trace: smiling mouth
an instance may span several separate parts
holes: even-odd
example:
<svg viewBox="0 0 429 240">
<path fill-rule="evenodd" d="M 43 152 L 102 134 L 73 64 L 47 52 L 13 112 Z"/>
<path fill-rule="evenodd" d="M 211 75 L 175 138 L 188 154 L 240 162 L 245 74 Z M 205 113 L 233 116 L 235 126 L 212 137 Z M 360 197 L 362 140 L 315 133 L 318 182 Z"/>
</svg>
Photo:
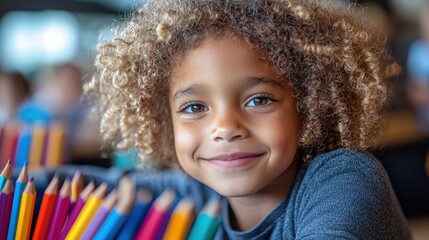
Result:
<svg viewBox="0 0 429 240">
<path fill-rule="evenodd" d="M 205 160 L 214 161 L 232 161 L 236 160 L 252 158 L 256 158 L 261 156 L 265 154 L 263 153 L 255 153 L 239 152 L 235 152 L 237 153 L 224 154 L 218 155 L 207 159 Z"/>
<path fill-rule="evenodd" d="M 249 167 L 256 163 L 260 158 L 262 156 L 266 154 L 264 153 L 254 153 L 236 152 L 238 153 L 224 154 L 219 155 L 209 158 L 203 160 L 205 160 L 214 165 L 223 169 L 241 169 Z"/>
</svg>

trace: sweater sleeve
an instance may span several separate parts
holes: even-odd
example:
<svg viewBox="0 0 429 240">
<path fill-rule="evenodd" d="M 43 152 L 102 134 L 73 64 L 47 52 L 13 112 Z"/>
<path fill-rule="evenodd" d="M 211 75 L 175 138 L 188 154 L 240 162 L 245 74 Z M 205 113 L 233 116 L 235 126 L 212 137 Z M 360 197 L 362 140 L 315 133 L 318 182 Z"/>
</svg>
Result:
<svg viewBox="0 0 429 240">
<path fill-rule="evenodd" d="M 388 177 L 380 163 L 368 153 L 343 150 L 340 154 L 317 158 L 310 166 L 301 187 L 302 191 L 296 201 L 300 201 L 299 207 L 295 209 L 296 223 L 295 227 L 297 239 L 410 239 L 408 227 L 390 184 Z"/>
</svg>

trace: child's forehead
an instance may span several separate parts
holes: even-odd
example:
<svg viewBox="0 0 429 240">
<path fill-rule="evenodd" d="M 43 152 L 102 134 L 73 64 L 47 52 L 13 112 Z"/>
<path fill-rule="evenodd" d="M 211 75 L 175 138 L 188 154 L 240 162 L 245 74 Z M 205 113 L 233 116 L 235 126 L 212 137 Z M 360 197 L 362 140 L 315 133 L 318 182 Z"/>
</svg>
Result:
<svg viewBox="0 0 429 240">
<path fill-rule="evenodd" d="M 188 51 L 187 53 L 173 68 L 170 80 L 170 85 L 176 85 L 177 81 L 181 82 L 185 79 L 187 81 L 196 80 L 201 81 L 201 78 L 208 79 L 229 79 L 233 82 L 244 79 L 283 79 L 277 73 L 273 65 L 270 62 L 261 60 L 259 52 L 249 46 L 241 39 L 232 39 L 228 37 L 218 37 L 216 38 L 209 38 L 202 42 L 199 46 Z"/>
<path fill-rule="evenodd" d="M 262 63 L 266 64 L 267 67 L 272 67 L 273 65 L 267 58 L 267 53 L 261 49 L 257 49 L 247 42 L 246 42 L 244 38 L 235 33 L 236 34 L 232 34 L 210 34 L 204 37 L 197 41 L 192 45 L 185 49 L 185 51 L 177 53 L 172 59 L 173 59 L 172 63 L 173 69 L 178 68 L 185 59 L 189 59 L 190 55 L 194 58 L 200 58 L 199 60 L 203 61 L 206 60 L 202 54 L 197 54 L 204 51 L 229 47 L 228 45 L 244 46 L 248 51 Z M 234 56 L 232 51 L 226 54 L 231 54 L 231 57 L 235 57 Z"/>
</svg>

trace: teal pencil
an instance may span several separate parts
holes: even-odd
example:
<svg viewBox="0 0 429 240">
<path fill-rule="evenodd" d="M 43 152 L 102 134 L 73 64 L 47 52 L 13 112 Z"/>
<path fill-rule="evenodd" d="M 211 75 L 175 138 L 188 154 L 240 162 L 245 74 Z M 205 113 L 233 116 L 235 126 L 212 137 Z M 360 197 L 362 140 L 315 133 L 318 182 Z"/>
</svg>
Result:
<svg viewBox="0 0 429 240">
<path fill-rule="evenodd" d="M 21 169 L 20 173 L 16 182 L 11 213 L 10 218 L 8 233 L 8 235 L 7 239 L 10 240 L 14 240 L 15 238 L 20 210 L 21 201 L 23 192 L 27 184 L 28 180 L 27 164 L 25 163 L 24 167 Z"/>
<path fill-rule="evenodd" d="M 212 198 L 204 207 L 201 212 L 198 216 L 193 226 L 189 236 L 187 240 L 209 240 L 213 239 L 215 235 L 220 221 L 219 218 L 220 210 L 221 206 L 221 202 L 219 198 Z"/>
<path fill-rule="evenodd" d="M 10 161 L 10 159 L 5 166 L 1 174 L 0 175 L 0 191 L 2 190 L 7 180 L 12 178 L 12 171 Z"/>
</svg>

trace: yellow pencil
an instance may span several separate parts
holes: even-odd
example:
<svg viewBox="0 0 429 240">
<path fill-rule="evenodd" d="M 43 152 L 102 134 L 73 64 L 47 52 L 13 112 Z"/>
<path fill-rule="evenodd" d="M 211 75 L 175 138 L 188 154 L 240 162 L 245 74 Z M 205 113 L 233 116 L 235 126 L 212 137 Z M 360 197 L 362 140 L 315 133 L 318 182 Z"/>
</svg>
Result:
<svg viewBox="0 0 429 240">
<path fill-rule="evenodd" d="M 20 240 L 25 240 L 29 239 L 34 208 L 36 197 L 36 193 L 34 185 L 34 180 L 32 177 L 24 190 L 22 197 L 20 211 L 18 221 L 17 230 L 16 232 L 15 239 Z"/>
<path fill-rule="evenodd" d="M 57 123 L 53 123 L 49 130 L 47 146 L 47 150 L 45 162 L 45 166 L 48 168 L 53 168 L 58 166 L 62 164 L 62 160 L 63 156 L 62 154 L 64 149 L 65 133 L 64 127 L 61 124 Z"/>
<path fill-rule="evenodd" d="M 81 236 L 102 203 L 107 191 L 107 184 L 103 184 L 98 187 L 90 197 L 77 218 L 66 237 L 66 240 L 71 240 L 80 239 Z"/>
<path fill-rule="evenodd" d="M 74 203 L 78 200 L 80 192 L 82 191 L 83 187 L 83 181 L 82 176 L 79 170 L 77 170 L 74 175 L 71 184 L 71 202 Z"/>
<path fill-rule="evenodd" d="M 29 155 L 29 168 L 32 169 L 37 169 L 41 167 L 42 163 L 43 152 L 43 148 L 45 143 L 46 129 L 47 128 L 40 124 L 35 124 L 33 127 L 32 132 L 32 136 Z"/>
</svg>

